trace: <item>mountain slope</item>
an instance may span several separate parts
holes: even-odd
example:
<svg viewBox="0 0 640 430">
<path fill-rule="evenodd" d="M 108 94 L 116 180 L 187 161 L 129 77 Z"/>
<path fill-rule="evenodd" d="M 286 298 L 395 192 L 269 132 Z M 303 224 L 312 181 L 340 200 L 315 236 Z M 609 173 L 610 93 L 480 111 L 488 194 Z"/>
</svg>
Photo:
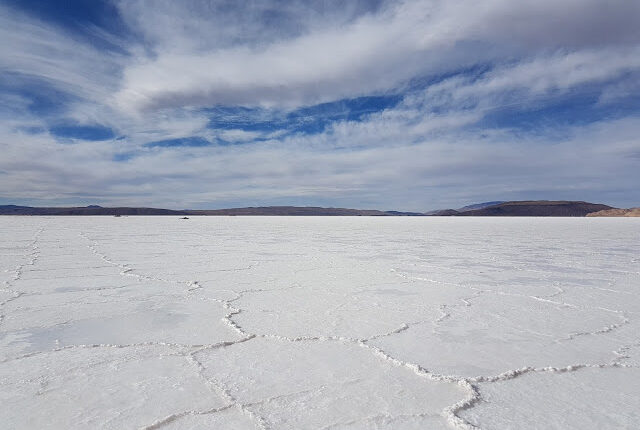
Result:
<svg viewBox="0 0 640 430">
<path fill-rule="evenodd" d="M 466 212 L 472 210 L 484 209 L 484 208 L 497 205 L 499 204 L 506 203 L 505 201 L 494 201 L 490 202 L 486 202 L 469 205 L 463 207 L 458 209 L 456 209 L 456 211 L 461 212 Z"/>
<path fill-rule="evenodd" d="M 639 208 L 621 209 L 612 209 L 604 210 L 587 214 L 588 217 L 640 217 L 640 206 Z"/>
<path fill-rule="evenodd" d="M 582 217 L 597 211 L 612 209 L 611 206 L 580 201 L 550 201 L 543 200 L 539 201 L 511 201 L 475 210 L 458 213 L 456 216 L 557 216 Z"/>
</svg>

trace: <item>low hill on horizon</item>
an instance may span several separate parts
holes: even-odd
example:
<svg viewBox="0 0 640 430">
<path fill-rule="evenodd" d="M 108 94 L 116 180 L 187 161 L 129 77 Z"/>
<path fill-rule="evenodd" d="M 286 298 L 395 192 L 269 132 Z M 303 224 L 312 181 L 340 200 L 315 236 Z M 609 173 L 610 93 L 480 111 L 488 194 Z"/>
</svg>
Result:
<svg viewBox="0 0 640 430">
<path fill-rule="evenodd" d="M 111 216 L 158 215 L 229 216 L 362 216 L 422 216 L 422 213 L 412 212 L 368 210 L 341 208 L 307 207 L 283 206 L 253 207 L 206 210 L 174 210 L 158 208 L 118 207 L 103 207 L 95 205 L 83 207 L 37 207 L 10 205 L 0 206 L 0 215 L 64 216 Z"/>
<path fill-rule="evenodd" d="M 557 201 L 540 200 L 532 201 L 487 202 L 469 205 L 459 209 L 447 209 L 424 213 L 414 212 L 369 210 L 342 208 L 283 206 L 251 207 L 204 210 L 176 210 L 157 208 L 135 207 L 104 207 L 93 205 L 82 207 L 37 207 L 10 205 L 0 205 L 0 215 L 69 216 L 124 216 L 147 215 L 204 216 L 531 216 L 535 217 L 566 216 L 573 217 L 596 216 L 638 216 L 639 209 L 619 209 L 603 204 L 597 204 L 581 201 Z"/>
<path fill-rule="evenodd" d="M 186 215 L 189 211 L 180 211 L 157 208 L 131 207 L 104 207 L 93 205 L 82 207 L 37 207 L 10 205 L 0 206 L 0 215 L 20 215 L 65 216 L 78 215 L 82 216 L 99 215 Z"/>
<path fill-rule="evenodd" d="M 194 215 L 238 215 L 253 216 L 257 215 L 262 216 L 422 216 L 422 213 L 393 211 L 367 210 L 343 208 L 308 207 L 286 206 L 270 206 L 266 207 L 255 207 L 235 208 L 211 210 L 190 210 L 185 212 Z"/>
<path fill-rule="evenodd" d="M 581 201 L 558 201 L 539 200 L 535 201 L 509 201 L 483 207 L 479 209 L 463 210 L 449 210 L 439 211 L 432 215 L 441 216 L 522 216 L 545 217 L 583 217 L 590 213 L 606 210 L 615 209 L 610 206 L 602 204 L 597 204 Z"/>
</svg>

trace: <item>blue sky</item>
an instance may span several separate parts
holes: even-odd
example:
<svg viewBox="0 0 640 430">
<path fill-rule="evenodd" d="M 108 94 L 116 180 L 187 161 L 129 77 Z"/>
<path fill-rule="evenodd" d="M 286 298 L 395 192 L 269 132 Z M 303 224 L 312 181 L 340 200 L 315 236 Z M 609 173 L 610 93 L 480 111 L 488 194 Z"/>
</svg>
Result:
<svg viewBox="0 0 640 430">
<path fill-rule="evenodd" d="M 265 205 L 314 205 L 423 211 L 493 200 L 528 199 L 566 199 L 602 202 L 622 207 L 640 206 L 640 9 L 639 2 L 493 0 L 331 1 L 88 1 L 0 0 L 0 204 L 63 205 L 140 205 L 175 208 L 211 208 Z"/>
</svg>

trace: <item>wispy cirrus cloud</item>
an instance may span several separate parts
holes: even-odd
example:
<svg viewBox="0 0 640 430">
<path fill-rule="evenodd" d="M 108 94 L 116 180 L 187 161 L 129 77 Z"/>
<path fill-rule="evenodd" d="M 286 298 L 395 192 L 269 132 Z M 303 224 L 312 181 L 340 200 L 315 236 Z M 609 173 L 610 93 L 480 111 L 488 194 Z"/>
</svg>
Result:
<svg viewBox="0 0 640 430">
<path fill-rule="evenodd" d="M 109 51 L 101 50 L 63 30 L 24 13 L 0 5 L 0 36 L 4 42 L 0 46 L 0 54 L 3 79 L 15 85 L 31 85 L 48 86 L 76 97 L 91 100 L 97 103 L 103 103 L 111 92 L 118 87 L 125 56 Z"/>
</svg>

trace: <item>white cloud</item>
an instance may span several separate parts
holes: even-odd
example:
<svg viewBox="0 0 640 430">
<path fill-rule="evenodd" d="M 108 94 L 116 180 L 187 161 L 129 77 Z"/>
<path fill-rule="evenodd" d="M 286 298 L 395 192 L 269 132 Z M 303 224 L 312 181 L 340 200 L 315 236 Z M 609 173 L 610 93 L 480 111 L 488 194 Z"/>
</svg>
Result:
<svg viewBox="0 0 640 430">
<path fill-rule="evenodd" d="M 528 1 L 516 2 L 501 0 L 448 2 L 417 0 L 391 3 L 376 12 L 337 20 L 342 25 L 319 24 L 310 19 L 298 19 L 299 30 L 272 34 L 278 26 L 270 26 L 271 32 L 264 30 L 264 21 L 258 20 L 238 26 L 233 20 L 220 24 L 210 8 L 197 7 L 163 3 L 152 9 L 140 8 L 140 3 L 121 3 L 124 16 L 137 14 L 141 29 L 151 44 L 154 55 L 140 58 L 125 69 L 123 85 L 114 98 L 119 106 L 136 110 L 166 107 L 229 104 L 273 106 L 298 106 L 391 89 L 420 74 L 440 72 L 517 53 L 534 54 L 545 50 L 563 48 L 571 50 L 625 43 L 637 44 L 640 40 L 636 17 L 640 19 L 640 6 L 632 2 L 619 3 L 614 7 L 604 7 L 600 1 Z M 260 42 L 238 36 L 254 28 L 260 32 L 265 31 L 266 39 Z M 254 16 L 250 6 L 246 15 Z"/>
</svg>

